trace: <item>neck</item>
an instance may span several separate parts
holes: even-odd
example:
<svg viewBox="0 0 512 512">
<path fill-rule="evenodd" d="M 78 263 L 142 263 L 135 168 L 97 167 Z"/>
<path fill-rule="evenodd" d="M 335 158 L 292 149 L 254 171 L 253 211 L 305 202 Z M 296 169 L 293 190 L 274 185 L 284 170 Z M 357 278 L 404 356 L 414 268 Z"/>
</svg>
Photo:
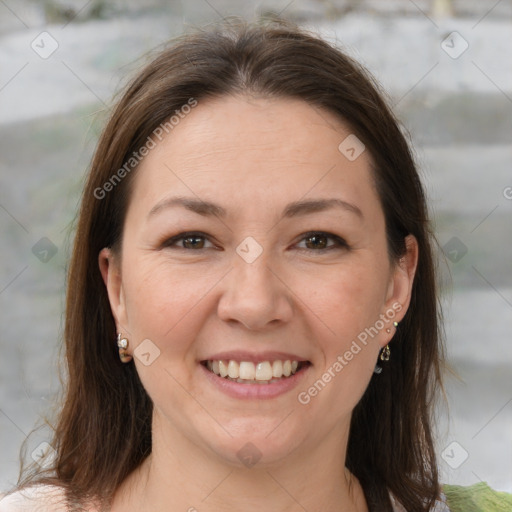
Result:
<svg viewBox="0 0 512 512">
<path fill-rule="evenodd" d="M 344 429 L 345 436 L 333 431 L 320 445 L 306 449 L 302 447 L 281 460 L 261 466 L 257 463 L 252 467 L 235 466 L 206 451 L 173 431 L 171 436 L 165 422 L 154 417 L 152 454 L 123 483 L 114 497 L 112 512 L 138 510 L 148 510 L 163 512 L 180 510 L 188 512 L 230 512 L 234 511 L 255 512 L 270 510 L 282 512 L 367 512 L 363 491 L 357 481 L 344 466 L 348 428 Z"/>
</svg>

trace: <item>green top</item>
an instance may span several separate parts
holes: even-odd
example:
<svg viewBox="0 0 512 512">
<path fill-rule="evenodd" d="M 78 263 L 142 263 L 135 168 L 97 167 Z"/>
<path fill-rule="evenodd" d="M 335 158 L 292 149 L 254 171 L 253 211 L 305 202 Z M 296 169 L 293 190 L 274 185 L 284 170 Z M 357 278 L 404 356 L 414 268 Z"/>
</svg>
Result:
<svg viewBox="0 0 512 512">
<path fill-rule="evenodd" d="M 496 491 L 490 488 L 484 481 L 471 486 L 443 485 L 443 489 L 450 512 L 512 512 L 512 494 Z"/>
</svg>

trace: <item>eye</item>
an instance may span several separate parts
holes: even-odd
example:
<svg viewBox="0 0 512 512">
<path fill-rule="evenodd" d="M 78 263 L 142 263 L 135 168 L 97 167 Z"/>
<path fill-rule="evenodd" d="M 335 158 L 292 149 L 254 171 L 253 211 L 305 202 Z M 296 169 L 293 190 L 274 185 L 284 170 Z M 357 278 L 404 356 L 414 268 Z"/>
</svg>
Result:
<svg viewBox="0 0 512 512">
<path fill-rule="evenodd" d="M 300 249 L 307 250 L 322 251 L 340 248 L 348 248 L 347 242 L 341 238 L 334 234 L 322 232 L 310 232 L 303 235 L 303 237 L 298 245 Z"/>
<path fill-rule="evenodd" d="M 298 245 L 299 249 L 309 251 L 318 251 L 318 252 L 340 248 L 348 248 L 348 244 L 343 239 L 336 235 L 329 233 L 317 231 L 319 232 L 310 232 L 303 235 Z M 163 241 L 162 248 L 172 248 L 188 250 L 197 250 L 217 248 L 209 239 L 207 234 L 200 232 L 184 232 Z"/>
<path fill-rule="evenodd" d="M 189 250 L 198 250 L 202 249 L 215 248 L 215 247 L 208 239 L 207 235 L 203 233 L 195 232 L 188 232 L 186 233 L 181 233 L 171 238 L 166 240 L 162 245 L 162 247 L 169 248 L 175 248 Z M 207 246 L 208 243 L 211 246 Z"/>
</svg>

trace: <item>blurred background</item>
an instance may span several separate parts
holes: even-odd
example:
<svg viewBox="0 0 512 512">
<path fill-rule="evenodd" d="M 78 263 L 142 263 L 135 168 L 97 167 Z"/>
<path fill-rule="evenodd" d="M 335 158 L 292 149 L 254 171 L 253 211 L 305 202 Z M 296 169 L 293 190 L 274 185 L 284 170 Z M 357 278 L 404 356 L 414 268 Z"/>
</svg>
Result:
<svg viewBox="0 0 512 512">
<path fill-rule="evenodd" d="M 114 93 L 143 62 L 147 51 L 188 29 L 235 15 L 251 20 L 280 17 L 292 20 L 334 42 L 369 68 L 389 94 L 389 100 L 412 139 L 431 202 L 433 224 L 438 238 L 449 362 L 461 378 L 447 377 L 448 408 L 439 409 L 439 462 L 444 482 L 468 485 L 483 480 L 499 490 L 512 490 L 512 0 L 491 0 L 274 0 L 262 1 L 204 0 L 168 1 L 156 0 L 0 0 L 0 491 L 10 488 L 17 480 L 19 447 L 43 415 L 48 414 L 60 385 L 57 361 L 62 334 L 65 277 L 74 220 L 85 172 Z M 50 436 L 44 428 L 31 435 L 27 455 L 37 461 Z"/>
</svg>

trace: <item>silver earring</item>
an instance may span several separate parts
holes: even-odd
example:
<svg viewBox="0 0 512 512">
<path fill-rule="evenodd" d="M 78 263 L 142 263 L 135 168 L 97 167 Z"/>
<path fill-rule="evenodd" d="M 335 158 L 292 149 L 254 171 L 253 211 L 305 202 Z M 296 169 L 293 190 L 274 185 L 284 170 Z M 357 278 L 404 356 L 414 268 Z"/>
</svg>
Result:
<svg viewBox="0 0 512 512">
<path fill-rule="evenodd" d="M 382 350 L 379 356 L 379 360 L 386 362 L 390 360 L 391 351 L 390 350 L 389 344 L 387 344 Z M 374 373 L 379 374 L 382 372 L 382 367 L 377 364 L 376 365 L 374 371 Z M 398 322 L 394 321 L 393 325 L 396 329 L 398 326 Z M 390 333 L 392 329 L 386 329 L 386 332 Z"/>
<path fill-rule="evenodd" d="M 132 356 L 127 352 L 127 350 L 129 343 L 127 339 L 122 337 L 122 333 L 118 333 L 117 338 L 117 344 L 119 351 L 119 356 L 122 363 L 127 363 L 131 361 L 132 360 Z"/>
</svg>

